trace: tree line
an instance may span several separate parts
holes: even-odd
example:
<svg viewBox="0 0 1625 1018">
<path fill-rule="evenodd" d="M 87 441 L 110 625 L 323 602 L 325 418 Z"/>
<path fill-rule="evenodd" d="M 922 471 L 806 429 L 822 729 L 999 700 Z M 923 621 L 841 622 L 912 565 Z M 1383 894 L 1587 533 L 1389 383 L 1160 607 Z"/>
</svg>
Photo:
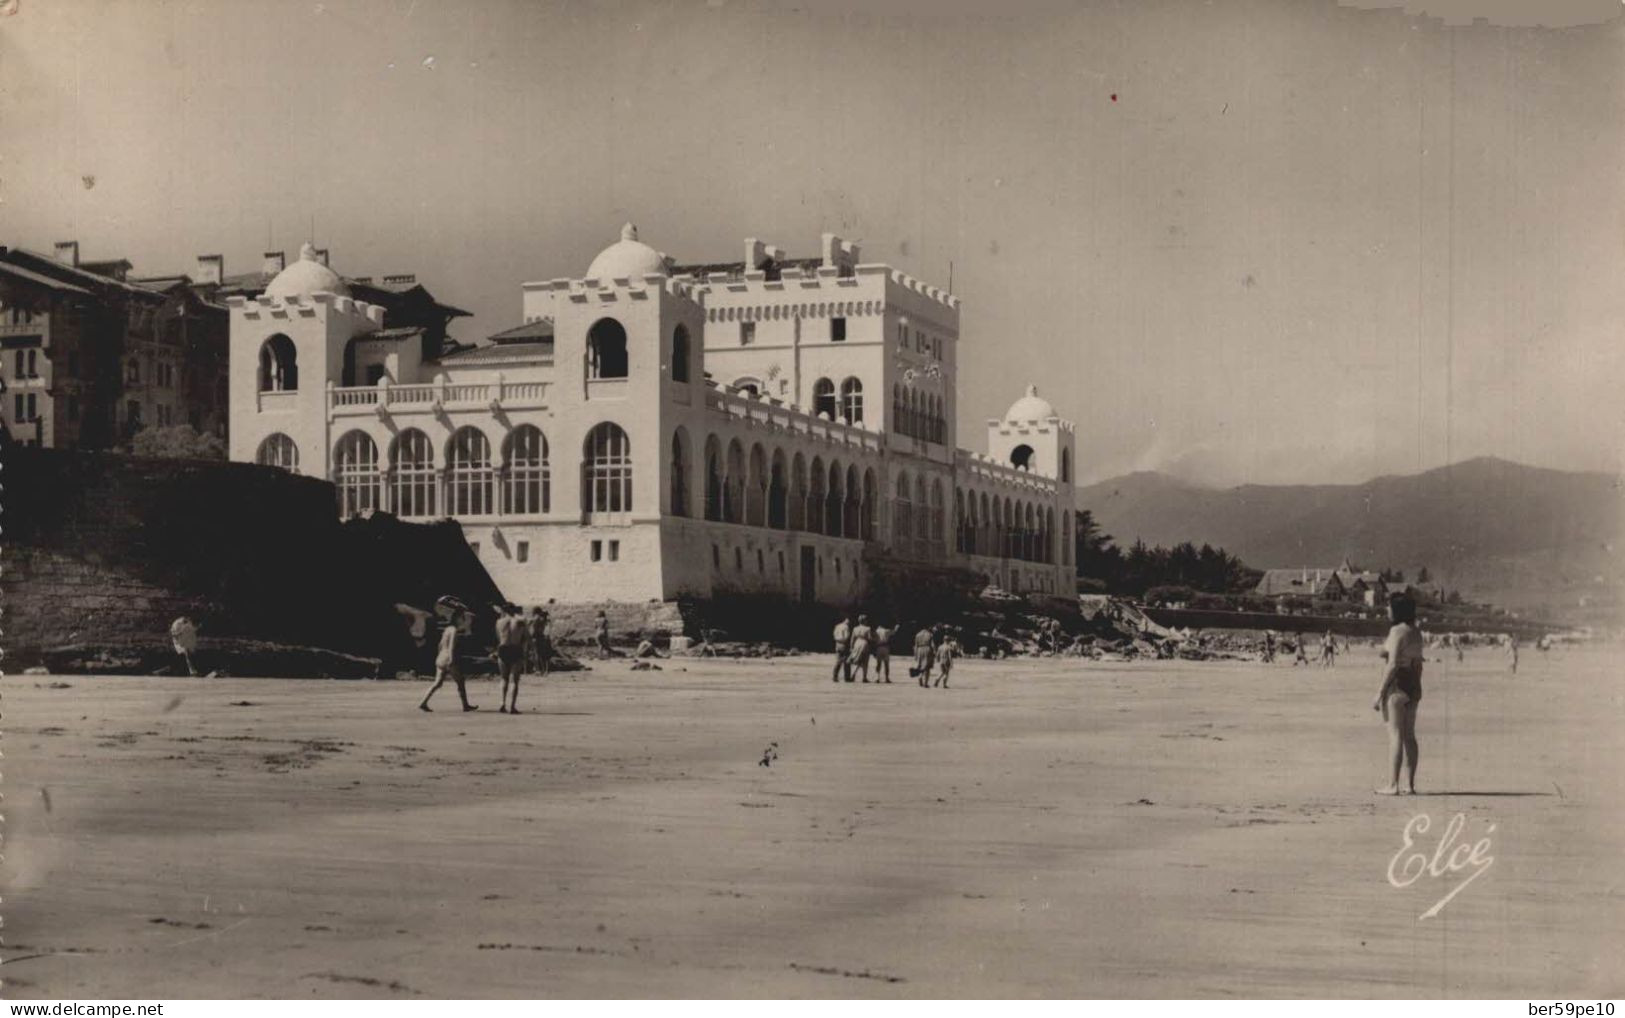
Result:
<svg viewBox="0 0 1625 1018">
<path fill-rule="evenodd" d="M 1250 592 L 1257 584 L 1263 571 L 1248 567 L 1238 557 L 1204 542 L 1200 547 L 1188 541 L 1169 547 L 1147 545 L 1138 539 L 1126 551 L 1115 544 L 1113 536 L 1104 532 L 1089 510 L 1082 509 L 1075 515 L 1074 538 L 1076 568 L 1080 590 L 1140 596 L 1158 587 L 1183 587 L 1195 592 L 1222 594 Z"/>
</svg>

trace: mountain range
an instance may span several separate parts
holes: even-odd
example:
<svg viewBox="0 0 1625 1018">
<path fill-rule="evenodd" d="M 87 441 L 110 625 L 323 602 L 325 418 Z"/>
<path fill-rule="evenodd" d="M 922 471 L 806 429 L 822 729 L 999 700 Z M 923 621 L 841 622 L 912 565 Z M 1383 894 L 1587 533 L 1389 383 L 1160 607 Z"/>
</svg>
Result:
<svg viewBox="0 0 1625 1018">
<path fill-rule="evenodd" d="M 1190 541 L 1222 547 L 1255 568 L 1328 567 L 1347 559 L 1360 568 L 1401 568 L 1409 580 L 1425 565 L 1431 578 L 1470 597 L 1518 610 L 1594 620 L 1611 616 L 1625 587 L 1620 540 L 1625 514 L 1625 489 L 1619 476 L 1533 467 L 1493 458 L 1480 458 L 1412 475 L 1382 477 L 1351 485 L 1245 485 L 1228 488 L 1203 487 L 1157 472 L 1137 472 L 1079 488 L 1078 507 L 1090 510 L 1105 532 L 1126 548 L 1137 539 L 1154 546 Z"/>
</svg>

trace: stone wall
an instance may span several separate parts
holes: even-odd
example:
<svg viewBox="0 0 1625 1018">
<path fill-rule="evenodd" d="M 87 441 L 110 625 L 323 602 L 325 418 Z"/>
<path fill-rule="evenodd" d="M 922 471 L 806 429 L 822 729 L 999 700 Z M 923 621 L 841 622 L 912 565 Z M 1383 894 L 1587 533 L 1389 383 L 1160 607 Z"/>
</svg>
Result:
<svg viewBox="0 0 1625 1018">
<path fill-rule="evenodd" d="M 395 604 L 432 608 L 435 597 L 449 593 L 477 606 L 499 601 L 500 595 L 453 523 L 406 524 L 387 516 L 341 524 L 336 517 L 333 487 L 326 482 L 247 464 L 152 459 L 12 447 L 0 451 L 4 514 L 0 518 L 0 593 L 8 671 L 44 661 L 54 651 L 71 646 L 145 662 L 167 653 L 169 622 L 184 613 L 200 624 L 205 640 L 265 641 L 377 658 L 389 666 L 423 666 Z"/>
</svg>

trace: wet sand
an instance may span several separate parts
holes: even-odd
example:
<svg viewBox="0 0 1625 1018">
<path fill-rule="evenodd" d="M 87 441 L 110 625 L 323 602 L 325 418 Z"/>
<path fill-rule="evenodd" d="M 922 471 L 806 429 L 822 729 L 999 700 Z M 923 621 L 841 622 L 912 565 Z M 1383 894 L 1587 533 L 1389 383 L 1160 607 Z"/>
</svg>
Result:
<svg viewBox="0 0 1625 1018">
<path fill-rule="evenodd" d="M 1420 718 L 1423 798 L 1378 799 L 1386 735 L 1371 709 L 1378 661 L 1366 650 L 1328 670 L 1235 663 L 962 662 L 950 691 L 919 689 L 900 664 L 894 686 L 832 685 L 825 660 L 663 662 L 664 671 L 636 673 L 618 662 L 524 686 L 524 716 L 497 715 L 494 683 L 472 684 L 479 713 L 461 715 L 448 688 L 432 716 L 415 710 L 420 683 L 8 676 L 4 685 L 6 997 L 420 996 L 1405 996 L 1618 997 L 1625 989 L 1617 962 L 1625 936 L 1625 693 L 1616 649 L 1527 652 L 1515 680 L 1495 652 L 1429 666 Z M 1432 818 L 1416 849 L 1431 852 L 1451 816 L 1464 814 L 1463 842 L 1489 837 L 1494 863 L 1432 918 L 1418 919 L 1467 872 L 1391 887 L 1386 871 L 1416 813 Z"/>
</svg>

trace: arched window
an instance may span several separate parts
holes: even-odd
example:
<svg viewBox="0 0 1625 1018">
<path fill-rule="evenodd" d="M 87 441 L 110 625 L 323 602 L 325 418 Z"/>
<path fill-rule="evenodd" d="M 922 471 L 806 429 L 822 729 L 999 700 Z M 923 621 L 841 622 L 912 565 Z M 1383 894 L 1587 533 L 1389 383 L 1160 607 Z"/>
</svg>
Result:
<svg viewBox="0 0 1625 1018">
<path fill-rule="evenodd" d="M 341 518 L 350 518 L 368 510 L 382 508 L 381 476 L 376 444 L 370 436 L 360 431 L 349 431 L 337 444 L 334 459 L 334 478 L 338 493 Z"/>
<path fill-rule="evenodd" d="M 806 529 L 813 533 L 825 534 L 825 504 L 827 497 L 827 472 L 821 457 L 815 456 L 810 463 L 809 472 L 809 486 L 806 502 Z"/>
<path fill-rule="evenodd" d="M 787 500 L 787 528 L 796 532 L 807 529 L 806 503 L 807 499 L 807 469 L 805 461 L 801 453 L 796 453 L 792 461 L 790 484 Z"/>
<path fill-rule="evenodd" d="M 299 473 L 299 455 L 297 446 L 289 436 L 281 433 L 275 433 L 268 436 L 260 443 L 256 455 L 256 464 L 278 467 L 294 473 Z"/>
<path fill-rule="evenodd" d="M 744 523 L 744 499 L 746 483 L 745 472 L 745 459 L 743 447 L 737 438 L 728 443 L 724 481 L 724 521 L 734 523 Z"/>
<path fill-rule="evenodd" d="M 840 393 L 841 398 L 840 405 L 841 420 L 850 425 L 862 424 L 863 420 L 863 388 L 861 380 L 855 377 L 849 377 L 842 382 Z"/>
<path fill-rule="evenodd" d="M 768 482 L 766 453 L 759 443 L 752 446 L 748 460 L 748 475 L 744 502 L 745 522 L 753 526 L 765 526 L 767 522 L 767 486 Z"/>
<path fill-rule="evenodd" d="M 1059 480 L 1064 483 L 1071 483 L 1071 455 L 1069 449 L 1063 449 L 1061 454 L 1060 471 L 1060 476 Z"/>
<path fill-rule="evenodd" d="M 447 458 L 449 467 L 448 514 L 459 517 L 489 515 L 494 512 L 494 472 L 489 441 L 481 431 L 470 425 L 457 429 L 450 439 Z"/>
<path fill-rule="evenodd" d="M 629 439 L 623 429 L 611 422 L 602 422 L 591 430 L 583 444 L 583 511 L 590 513 L 627 513 L 632 509 L 632 464 Z"/>
<path fill-rule="evenodd" d="M 933 480 L 931 494 L 931 536 L 932 547 L 934 552 L 941 550 L 945 537 L 945 504 L 943 487 L 940 480 Z"/>
<path fill-rule="evenodd" d="M 815 416 L 822 417 L 832 420 L 836 419 L 837 410 L 834 384 L 829 378 L 820 378 L 814 383 L 813 394 L 813 411 Z"/>
<path fill-rule="evenodd" d="M 755 398 L 761 396 L 762 386 L 760 380 L 752 376 L 745 376 L 735 380 L 732 384 L 732 388 L 742 394 Z"/>
<path fill-rule="evenodd" d="M 285 334 L 275 334 L 262 344 L 259 357 L 259 391 L 293 391 L 298 389 L 298 376 L 295 345 Z"/>
<path fill-rule="evenodd" d="M 1014 448 L 1010 454 L 1010 463 L 1018 469 L 1031 470 L 1031 462 L 1034 452 L 1033 448 L 1025 443 Z"/>
<path fill-rule="evenodd" d="M 906 473 L 900 473 L 896 481 L 893 511 L 893 549 L 896 554 L 908 554 L 912 537 L 913 512 L 911 502 L 911 485 Z"/>
<path fill-rule="evenodd" d="M 722 521 L 724 517 L 724 480 L 721 445 L 716 435 L 710 435 L 705 446 L 705 469 L 706 473 L 704 519 L 714 521 Z"/>
<path fill-rule="evenodd" d="M 954 519 L 955 551 L 961 553 L 968 553 L 966 507 L 963 489 L 955 488 L 955 514 Z"/>
<path fill-rule="evenodd" d="M 436 515 L 436 479 L 434 465 L 433 445 L 426 434 L 416 429 L 408 429 L 397 436 L 392 450 L 390 487 L 395 514 L 404 517 L 426 517 Z"/>
<path fill-rule="evenodd" d="M 140 384 L 140 365 L 137 359 L 133 358 L 127 363 L 126 374 L 126 382 L 130 384 Z"/>
<path fill-rule="evenodd" d="M 767 506 L 767 522 L 769 527 L 776 529 L 787 529 L 787 508 L 788 486 L 785 457 L 782 449 L 776 449 L 773 454 L 770 467 Z"/>
<path fill-rule="evenodd" d="M 503 480 L 503 512 L 512 515 L 533 515 L 550 511 L 550 476 L 549 447 L 544 434 L 536 426 L 525 424 L 515 428 L 505 440 L 504 455 L 506 470 Z"/>
<path fill-rule="evenodd" d="M 602 318 L 589 329 L 587 346 L 588 364 L 588 377 L 592 379 L 605 379 L 624 378 L 628 376 L 627 334 L 623 326 L 613 318 Z"/>
<path fill-rule="evenodd" d="M 1072 523 L 1069 511 L 1062 510 L 1060 535 L 1061 543 L 1061 565 L 1072 565 Z"/>
<path fill-rule="evenodd" d="M 843 536 L 856 539 L 861 537 L 861 481 L 855 464 L 848 466 L 845 477 L 842 528 Z"/>
<path fill-rule="evenodd" d="M 687 485 L 689 464 L 687 433 L 680 427 L 673 431 L 671 446 L 670 477 L 670 513 L 676 516 L 689 516 Z"/>
<path fill-rule="evenodd" d="M 684 325 L 678 324 L 674 331 L 672 345 L 671 377 L 674 382 L 686 383 L 690 381 L 690 339 L 688 331 Z"/>
<path fill-rule="evenodd" d="M 824 533 L 837 537 L 844 536 L 843 506 L 844 502 L 844 476 L 840 463 L 833 460 L 828 469 L 828 483 L 826 492 Z"/>
<path fill-rule="evenodd" d="M 905 426 L 905 412 L 901 385 L 894 383 L 892 393 L 892 427 L 899 433 L 906 433 Z"/>
<path fill-rule="evenodd" d="M 913 508 L 915 517 L 913 525 L 913 535 L 919 546 L 918 554 L 928 554 L 930 549 L 930 536 L 931 530 L 929 497 L 925 477 L 921 475 L 915 479 Z"/>
</svg>

